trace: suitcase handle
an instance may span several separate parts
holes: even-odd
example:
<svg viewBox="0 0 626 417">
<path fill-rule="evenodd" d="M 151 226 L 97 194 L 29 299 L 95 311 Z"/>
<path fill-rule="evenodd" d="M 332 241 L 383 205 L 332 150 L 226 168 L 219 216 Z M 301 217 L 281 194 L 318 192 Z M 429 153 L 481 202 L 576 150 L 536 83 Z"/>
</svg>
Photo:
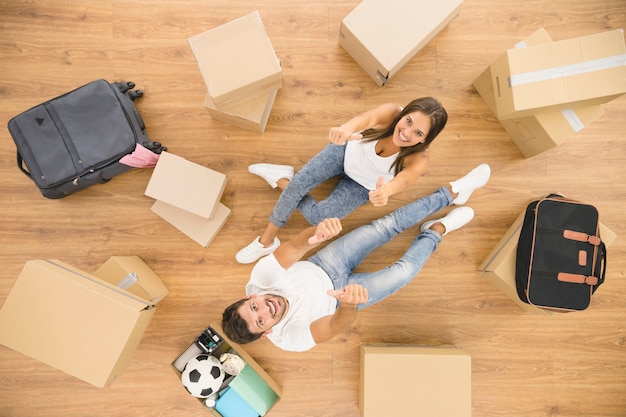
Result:
<svg viewBox="0 0 626 417">
<path fill-rule="evenodd" d="M 17 165 L 20 171 L 21 171 L 28 177 L 32 179 L 32 176 L 24 167 L 23 159 L 20 153 L 18 152 L 16 153 L 17 157 Z"/>
</svg>

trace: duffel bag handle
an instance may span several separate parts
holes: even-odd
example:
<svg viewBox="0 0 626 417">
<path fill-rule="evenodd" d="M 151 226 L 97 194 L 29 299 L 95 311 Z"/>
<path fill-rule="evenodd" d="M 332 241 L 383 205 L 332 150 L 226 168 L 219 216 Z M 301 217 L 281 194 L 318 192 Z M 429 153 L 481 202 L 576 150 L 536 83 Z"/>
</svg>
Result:
<svg viewBox="0 0 626 417">
<path fill-rule="evenodd" d="M 600 274 L 598 284 L 593 287 L 593 292 L 603 283 L 605 279 L 606 267 L 607 258 L 606 249 L 604 242 L 601 242 L 598 248 L 599 256 L 601 260 L 602 266 L 602 271 Z"/>
</svg>

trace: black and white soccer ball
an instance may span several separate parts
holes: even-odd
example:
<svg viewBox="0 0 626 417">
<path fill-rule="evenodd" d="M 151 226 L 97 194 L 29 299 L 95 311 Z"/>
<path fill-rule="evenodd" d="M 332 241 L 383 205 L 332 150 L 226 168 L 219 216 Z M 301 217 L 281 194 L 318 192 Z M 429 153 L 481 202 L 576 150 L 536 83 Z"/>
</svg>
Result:
<svg viewBox="0 0 626 417">
<path fill-rule="evenodd" d="M 182 373 L 181 379 L 184 386 L 191 395 L 198 398 L 206 398 L 220 389 L 225 375 L 220 361 L 215 357 L 208 354 L 199 354 L 188 361 Z"/>
</svg>

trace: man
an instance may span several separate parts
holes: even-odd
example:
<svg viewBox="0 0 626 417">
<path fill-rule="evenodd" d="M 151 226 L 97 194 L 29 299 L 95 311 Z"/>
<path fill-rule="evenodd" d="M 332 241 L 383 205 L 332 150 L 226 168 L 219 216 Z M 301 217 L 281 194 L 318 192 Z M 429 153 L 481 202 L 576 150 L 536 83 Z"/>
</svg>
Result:
<svg viewBox="0 0 626 417">
<path fill-rule="evenodd" d="M 373 250 L 385 244 L 402 231 L 419 223 L 425 218 L 449 205 L 460 205 L 465 203 L 474 190 L 485 185 L 491 173 L 488 164 L 482 164 L 460 179 L 440 188 L 430 195 L 408 204 L 381 218 L 358 228 L 332 242 L 305 261 L 300 260 L 307 252 L 322 242 L 337 236 L 342 229 L 339 219 L 326 219 L 314 227 L 307 228 L 289 241 L 280 245 L 275 252 L 259 260 L 253 269 L 246 290 L 247 296 L 226 308 L 223 314 L 222 326 L 227 336 L 238 343 L 249 343 L 263 336 L 282 349 L 292 351 L 306 351 L 318 344 L 329 340 L 353 323 L 359 310 L 374 304 L 391 295 L 413 280 L 444 236 L 468 223 L 475 215 L 470 207 L 455 208 L 442 218 L 423 223 L 419 234 L 401 258 L 392 265 L 382 270 L 369 273 L 356 273 L 352 272 Z"/>
</svg>

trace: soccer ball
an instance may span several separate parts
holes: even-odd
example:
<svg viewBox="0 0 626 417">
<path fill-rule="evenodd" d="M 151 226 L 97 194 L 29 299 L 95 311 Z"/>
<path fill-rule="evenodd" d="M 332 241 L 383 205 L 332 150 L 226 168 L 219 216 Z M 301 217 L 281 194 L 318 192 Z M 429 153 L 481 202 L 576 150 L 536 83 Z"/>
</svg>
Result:
<svg viewBox="0 0 626 417">
<path fill-rule="evenodd" d="M 188 361 L 182 373 L 181 379 L 184 386 L 191 395 L 198 398 L 206 398 L 219 390 L 224 379 L 225 375 L 220 361 L 215 357 L 208 354 L 199 354 Z"/>
</svg>

